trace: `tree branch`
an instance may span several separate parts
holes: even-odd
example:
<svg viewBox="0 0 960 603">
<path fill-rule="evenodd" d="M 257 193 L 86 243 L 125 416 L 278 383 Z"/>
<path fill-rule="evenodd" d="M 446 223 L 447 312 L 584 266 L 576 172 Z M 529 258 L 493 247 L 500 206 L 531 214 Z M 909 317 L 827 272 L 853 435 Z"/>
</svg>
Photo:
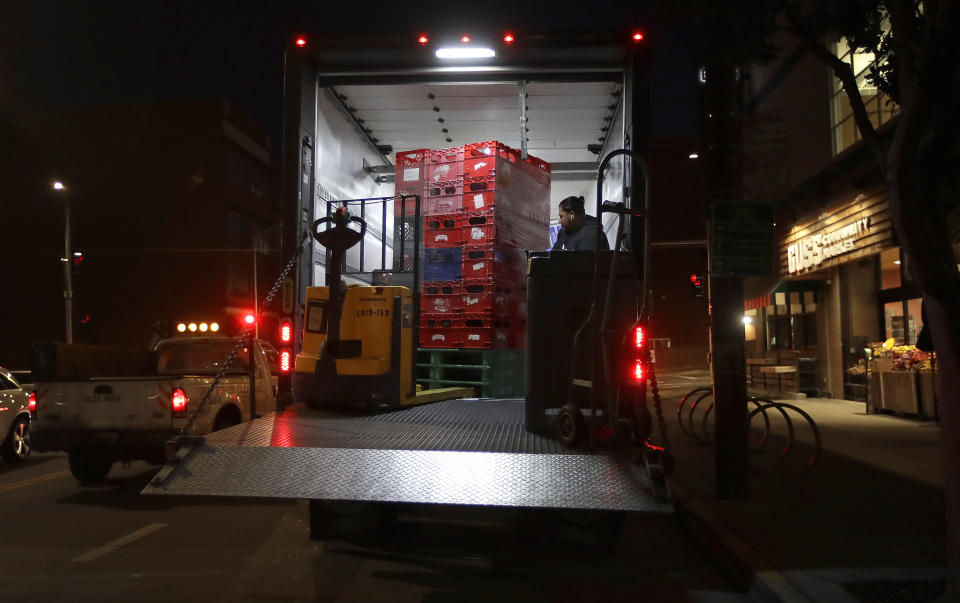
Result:
<svg viewBox="0 0 960 603">
<path fill-rule="evenodd" d="M 899 86 L 899 92 L 901 105 L 908 103 L 917 90 L 917 76 L 916 65 L 918 57 L 926 55 L 929 60 L 929 51 L 922 50 L 918 53 L 916 33 L 912 25 L 913 21 L 914 9 L 913 0 L 888 0 L 887 4 L 893 42 L 896 52 Z"/>
<path fill-rule="evenodd" d="M 788 9 L 786 13 L 789 24 L 788 31 L 804 43 L 813 53 L 829 67 L 840 81 L 849 100 L 855 121 L 864 141 L 882 167 L 886 170 L 886 158 L 887 144 L 878 136 L 874 127 L 869 118 L 851 65 L 843 61 L 829 50 L 802 27 L 799 18 Z"/>
</svg>

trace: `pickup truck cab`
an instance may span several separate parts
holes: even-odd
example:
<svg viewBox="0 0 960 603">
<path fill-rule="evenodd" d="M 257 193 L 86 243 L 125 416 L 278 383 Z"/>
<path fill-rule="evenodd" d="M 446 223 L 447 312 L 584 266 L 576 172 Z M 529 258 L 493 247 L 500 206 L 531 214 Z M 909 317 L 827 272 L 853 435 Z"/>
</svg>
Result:
<svg viewBox="0 0 960 603">
<path fill-rule="evenodd" d="M 226 337 L 180 337 L 160 340 L 136 370 L 114 370 L 103 367 L 123 366 L 122 360 L 110 365 L 104 361 L 104 350 L 100 348 L 97 362 L 89 362 L 89 369 L 77 369 L 75 363 L 61 361 L 58 366 L 69 366 L 51 380 L 37 382 L 36 387 L 37 404 L 33 419 L 32 444 L 37 451 L 64 451 L 68 453 L 71 473 L 82 483 L 102 481 L 115 461 L 143 460 L 157 464 L 164 461 L 164 444 L 183 429 L 190 435 L 203 435 L 235 425 L 276 409 L 277 391 L 277 353 L 268 342 L 256 340 L 242 346 L 205 404 L 200 408 L 201 401 L 239 339 Z M 71 357 L 67 346 L 60 346 L 57 355 Z M 97 376 L 97 363 L 101 372 L 112 372 L 109 376 Z M 149 362 L 153 368 L 148 374 L 142 373 Z M 95 357 L 92 353 L 80 357 Z"/>
</svg>

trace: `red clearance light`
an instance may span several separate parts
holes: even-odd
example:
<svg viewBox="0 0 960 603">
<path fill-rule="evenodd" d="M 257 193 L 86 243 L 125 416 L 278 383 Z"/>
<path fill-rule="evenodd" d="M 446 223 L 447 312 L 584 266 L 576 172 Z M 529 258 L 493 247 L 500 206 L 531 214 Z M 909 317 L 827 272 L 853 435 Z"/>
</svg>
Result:
<svg viewBox="0 0 960 603">
<path fill-rule="evenodd" d="M 171 399 L 171 406 L 174 416 L 183 416 L 186 411 L 188 399 L 183 389 L 178 388 L 173 391 Z"/>
<path fill-rule="evenodd" d="M 255 322 L 256 318 L 253 314 L 248 314 L 244 316 L 244 322 L 251 325 Z"/>
<path fill-rule="evenodd" d="M 417 40 L 419 44 L 424 45 L 428 43 L 429 42 L 429 38 L 425 35 L 420 35 Z"/>
<path fill-rule="evenodd" d="M 696 274 L 691 274 L 690 279 L 690 280 L 692 283 L 696 283 L 699 279 L 698 275 Z"/>
<path fill-rule="evenodd" d="M 644 379 L 644 370 L 643 363 L 641 359 L 636 359 L 635 362 L 632 373 L 634 380 L 638 383 L 642 383 Z"/>
<path fill-rule="evenodd" d="M 462 43 L 468 43 L 472 40 L 471 39 L 469 36 L 465 35 L 461 38 Z"/>
<path fill-rule="evenodd" d="M 36 412 L 37 402 L 37 397 L 35 392 L 30 392 L 28 399 L 28 410 L 31 414 Z"/>
<path fill-rule="evenodd" d="M 290 372 L 291 368 L 291 352 L 285 349 L 280 352 L 279 365 L 280 370 L 282 373 L 286 373 Z"/>
<path fill-rule="evenodd" d="M 292 338 L 292 326 L 289 322 L 285 321 L 281 323 L 280 330 L 280 338 L 281 342 L 285 343 L 289 343 Z"/>
<path fill-rule="evenodd" d="M 515 41 L 515 37 L 512 33 L 508 33 L 504 35 L 503 40 L 505 43 L 510 44 L 514 42 Z"/>
<path fill-rule="evenodd" d="M 304 47 L 307 43 L 305 38 L 301 37 L 298 37 L 295 42 L 297 46 L 302 47 Z"/>
<path fill-rule="evenodd" d="M 635 42 L 643 41 L 644 37 L 643 33 L 638 31 L 638 32 L 633 33 L 632 38 Z"/>
<path fill-rule="evenodd" d="M 645 342 L 645 335 L 644 331 L 642 327 L 638 326 L 635 330 L 635 347 L 641 350 Z"/>
</svg>

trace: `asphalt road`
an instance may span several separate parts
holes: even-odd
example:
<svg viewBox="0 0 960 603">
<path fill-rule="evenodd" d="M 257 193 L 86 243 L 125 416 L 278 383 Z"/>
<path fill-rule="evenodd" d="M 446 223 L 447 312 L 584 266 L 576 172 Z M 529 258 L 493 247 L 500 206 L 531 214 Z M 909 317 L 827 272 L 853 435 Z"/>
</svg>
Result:
<svg viewBox="0 0 960 603">
<path fill-rule="evenodd" d="M 0 516 L 3 520 L 0 550 L 0 601 L 290 601 L 613 601 L 674 601 L 735 602 L 747 600 L 730 586 L 678 516 L 628 515 L 622 537 L 612 553 L 599 548 L 594 530 L 577 525 L 582 518 L 510 510 L 425 507 L 404 509 L 393 532 L 375 541 L 352 537 L 316 542 L 309 540 L 305 501 L 231 500 L 144 496 L 138 493 L 155 471 L 147 465 L 115 466 L 104 485 L 82 488 L 68 472 L 65 455 L 35 454 L 22 465 L 0 464 Z M 663 379 L 665 393 L 685 387 L 687 381 L 673 376 Z M 539 529 L 540 521 L 554 526 L 549 535 Z"/>
</svg>

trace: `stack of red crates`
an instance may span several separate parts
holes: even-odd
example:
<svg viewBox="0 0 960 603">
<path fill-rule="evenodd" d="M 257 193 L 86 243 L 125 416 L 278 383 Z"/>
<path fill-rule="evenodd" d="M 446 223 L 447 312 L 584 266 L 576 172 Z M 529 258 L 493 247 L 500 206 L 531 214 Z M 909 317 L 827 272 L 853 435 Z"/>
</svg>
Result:
<svg viewBox="0 0 960 603">
<path fill-rule="evenodd" d="M 457 348 L 519 348 L 524 346 L 526 323 L 525 278 L 526 250 L 542 250 L 548 247 L 549 201 L 551 170 L 549 164 L 532 156 L 522 160 L 520 152 L 495 140 L 446 149 L 398 152 L 396 164 L 396 192 L 422 195 L 420 224 L 424 249 L 424 282 L 421 294 L 420 341 L 422 347 Z M 397 202 L 396 215 L 405 220 L 414 213 L 412 205 L 402 212 Z"/>
</svg>

